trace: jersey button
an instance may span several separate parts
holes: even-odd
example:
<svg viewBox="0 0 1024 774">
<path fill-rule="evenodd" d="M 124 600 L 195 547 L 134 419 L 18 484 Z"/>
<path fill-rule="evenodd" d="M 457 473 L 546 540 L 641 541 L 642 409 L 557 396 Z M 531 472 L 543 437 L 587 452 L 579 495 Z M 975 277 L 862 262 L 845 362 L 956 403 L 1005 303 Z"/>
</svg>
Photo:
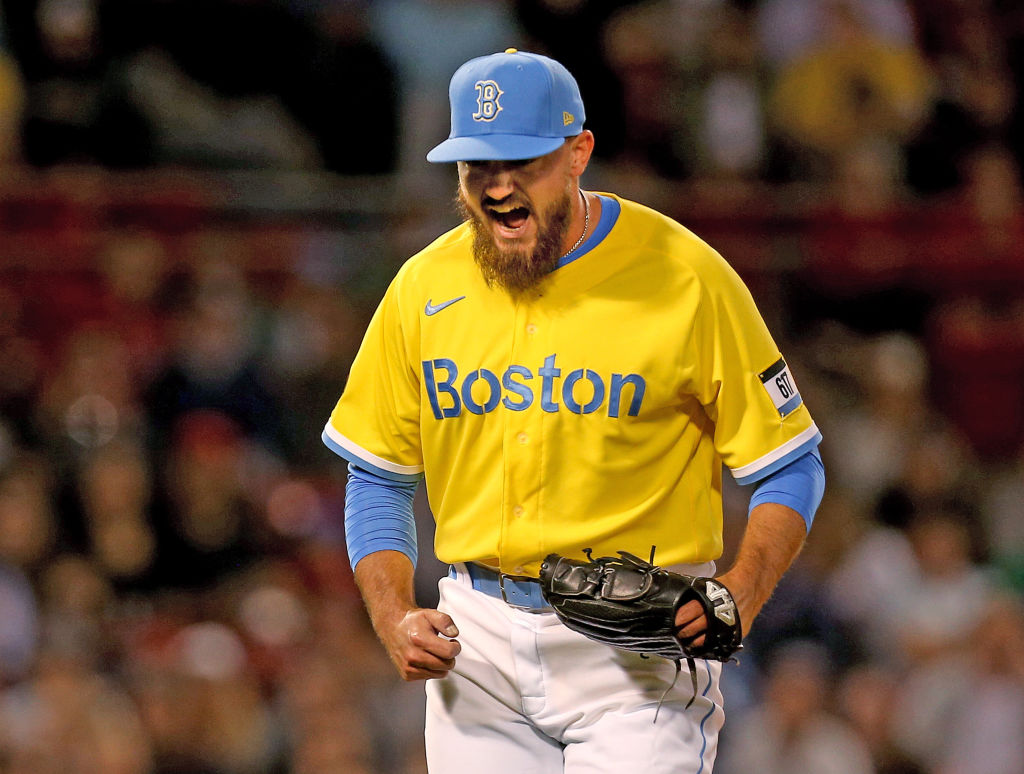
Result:
<svg viewBox="0 0 1024 774">
<path fill-rule="evenodd" d="M 518 518 L 523 516 L 525 512 L 524 506 L 518 505 L 513 508 L 513 515 Z"/>
<path fill-rule="evenodd" d="M 537 325 L 531 323 L 526 326 L 526 332 L 531 336 L 536 334 L 537 330 Z"/>
<path fill-rule="evenodd" d="M 525 444 L 528 442 L 529 438 L 528 434 L 524 432 L 520 432 L 517 436 L 517 441 L 521 444 Z"/>
</svg>

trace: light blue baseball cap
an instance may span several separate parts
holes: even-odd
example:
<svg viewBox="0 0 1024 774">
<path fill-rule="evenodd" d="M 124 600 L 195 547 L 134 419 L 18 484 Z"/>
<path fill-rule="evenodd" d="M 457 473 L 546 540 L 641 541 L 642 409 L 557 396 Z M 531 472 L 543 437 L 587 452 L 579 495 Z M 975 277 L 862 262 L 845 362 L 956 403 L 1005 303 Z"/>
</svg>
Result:
<svg viewBox="0 0 1024 774">
<path fill-rule="evenodd" d="M 456 71 L 450 82 L 451 132 L 448 139 L 438 145 L 427 154 L 427 160 L 436 163 L 462 161 L 531 159 L 550 153 L 562 145 L 565 138 L 582 133 L 586 114 L 576 80 L 563 65 L 547 57 L 510 48 L 504 52 L 476 58 L 465 63 Z"/>
</svg>

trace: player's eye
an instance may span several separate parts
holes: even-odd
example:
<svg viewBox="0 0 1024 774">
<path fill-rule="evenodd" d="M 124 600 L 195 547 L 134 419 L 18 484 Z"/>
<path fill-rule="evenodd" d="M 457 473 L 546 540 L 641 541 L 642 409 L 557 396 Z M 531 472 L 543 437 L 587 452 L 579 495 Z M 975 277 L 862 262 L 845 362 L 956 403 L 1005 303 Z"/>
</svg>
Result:
<svg viewBox="0 0 1024 774">
<path fill-rule="evenodd" d="M 466 169 L 474 173 L 489 174 L 495 174 L 506 171 L 515 171 L 527 168 L 536 163 L 539 159 L 524 159 L 522 160 L 500 161 L 485 160 L 460 162 L 461 164 L 465 165 Z"/>
</svg>

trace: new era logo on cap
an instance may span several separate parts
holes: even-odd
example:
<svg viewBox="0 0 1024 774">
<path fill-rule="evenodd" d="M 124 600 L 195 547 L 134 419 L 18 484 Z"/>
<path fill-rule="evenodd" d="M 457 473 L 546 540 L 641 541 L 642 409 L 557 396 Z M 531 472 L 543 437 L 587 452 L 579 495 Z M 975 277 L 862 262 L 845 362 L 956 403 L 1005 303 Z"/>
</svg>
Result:
<svg viewBox="0 0 1024 774">
<path fill-rule="evenodd" d="M 470 60 L 457 70 L 450 82 L 451 130 L 449 138 L 430 151 L 426 158 L 432 162 L 529 159 L 544 155 L 558 148 L 566 138 L 581 133 L 586 116 L 576 80 L 560 63 L 541 55 L 509 49 L 504 52 Z"/>
</svg>

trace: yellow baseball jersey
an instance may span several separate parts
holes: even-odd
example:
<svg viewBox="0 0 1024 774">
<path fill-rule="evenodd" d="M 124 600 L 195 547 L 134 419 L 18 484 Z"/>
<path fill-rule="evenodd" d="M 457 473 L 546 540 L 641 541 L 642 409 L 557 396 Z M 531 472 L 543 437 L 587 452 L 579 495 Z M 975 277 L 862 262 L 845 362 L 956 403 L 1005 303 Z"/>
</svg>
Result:
<svg viewBox="0 0 1024 774">
<path fill-rule="evenodd" d="M 741 482 L 753 482 L 814 447 L 821 437 L 745 285 L 722 257 L 682 225 L 642 205 L 602 193 L 621 210 L 609 232 L 589 252 L 553 272 L 536 299 L 513 301 L 502 289 L 487 287 L 471 255 L 471 229 L 463 223 L 405 262 L 390 285 L 369 326 L 345 388 L 323 432 L 324 442 L 344 458 L 392 479 L 409 481 L 424 475 L 429 503 L 436 522 L 435 553 L 444 562 L 477 561 L 514 574 L 535 575 L 548 552 L 578 555 L 586 547 L 603 556 L 622 549 L 644 556 L 656 545 L 658 564 L 697 563 L 718 558 L 722 551 L 722 466 Z"/>
</svg>

